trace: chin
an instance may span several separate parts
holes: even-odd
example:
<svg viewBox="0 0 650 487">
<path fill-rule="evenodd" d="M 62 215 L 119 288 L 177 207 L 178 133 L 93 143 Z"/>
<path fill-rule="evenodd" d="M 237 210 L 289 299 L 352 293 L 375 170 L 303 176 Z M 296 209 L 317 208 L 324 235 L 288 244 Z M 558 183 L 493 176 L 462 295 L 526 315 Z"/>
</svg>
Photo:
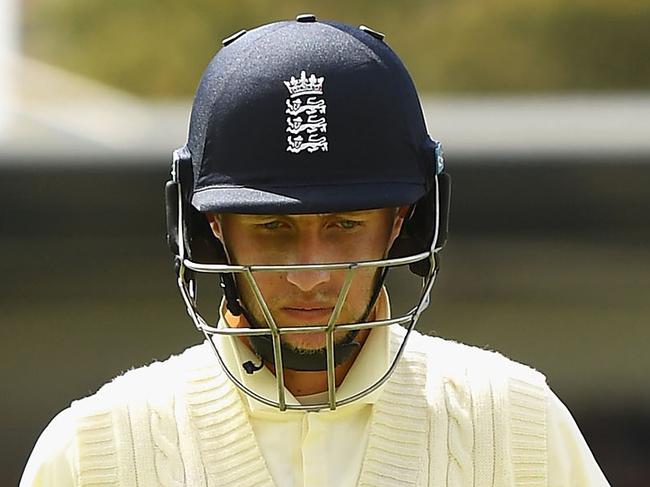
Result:
<svg viewBox="0 0 650 487">
<path fill-rule="evenodd" d="M 283 336 L 283 343 L 297 351 L 305 353 L 315 353 L 326 349 L 326 333 L 299 333 L 301 334 L 287 335 Z M 335 333 L 334 338 L 335 343 L 340 343 L 345 342 L 349 337 L 351 340 L 353 332 L 344 332 L 340 331 Z"/>
<path fill-rule="evenodd" d="M 301 351 L 305 353 L 316 352 L 325 348 L 326 346 L 326 337 L 324 333 L 313 333 L 311 334 L 305 333 L 303 334 L 287 335 L 283 337 L 283 342 L 290 347 L 298 351 Z"/>
</svg>

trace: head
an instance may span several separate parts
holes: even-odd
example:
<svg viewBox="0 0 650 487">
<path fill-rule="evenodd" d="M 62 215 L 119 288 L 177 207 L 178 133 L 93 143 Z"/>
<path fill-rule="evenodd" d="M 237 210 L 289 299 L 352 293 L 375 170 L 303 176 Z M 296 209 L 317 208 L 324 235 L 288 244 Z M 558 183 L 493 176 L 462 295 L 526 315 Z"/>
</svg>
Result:
<svg viewBox="0 0 650 487">
<path fill-rule="evenodd" d="M 221 332 L 196 311 L 194 272 L 216 273 L 222 281 L 229 311 L 246 323 L 245 337 L 262 359 L 281 369 L 285 366 L 302 370 L 327 370 L 327 374 L 356 347 L 355 337 L 371 328 L 399 322 L 411 330 L 426 304 L 437 268 L 436 256 L 446 240 L 449 179 L 444 170 L 440 144 L 429 137 L 414 84 L 398 57 L 375 31 L 332 22 L 319 22 L 312 16 L 269 24 L 227 39 L 204 73 L 195 96 L 187 144 L 175 152 L 171 180 L 166 187 L 169 245 L 176 258 L 179 287 L 192 320 L 208 337 Z M 407 264 L 424 285 L 418 305 L 403 320 L 378 320 L 372 313 L 385 276 L 391 266 Z M 329 407 L 338 405 L 331 390 Z M 281 397 L 277 405 L 285 408 Z"/>
</svg>

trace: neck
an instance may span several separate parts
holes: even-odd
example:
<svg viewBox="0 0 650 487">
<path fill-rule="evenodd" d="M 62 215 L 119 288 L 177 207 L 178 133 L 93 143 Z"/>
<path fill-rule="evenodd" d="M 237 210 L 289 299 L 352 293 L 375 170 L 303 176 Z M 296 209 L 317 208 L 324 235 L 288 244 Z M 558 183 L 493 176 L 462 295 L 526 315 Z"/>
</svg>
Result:
<svg viewBox="0 0 650 487">
<path fill-rule="evenodd" d="M 328 387 L 327 371 L 305 371 L 289 369 L 284 368 L 284 379 L 285 387 L 295 396 L 302 396 L 314 394 L 327 391 Z M 337 388 L 342 383 L 357 357 L 366 340 L 370 333 L 371 329 L 364 329 L 359 331 L 355 339 L 360 345 L 349 358 L 335 368 L 335 381 Z M 235 316 L 226 310 L 224 317 L 229 326 L 234 327 L 248 327 L 249 325 L 247 321 L 243 315 Z M 248 340 L 245 336 L 239 338 L 248 348 L 252 349 Z M 275 371 L 272 363 L 265 362 L 265 366 L 275 375 Z M 368 320 L 374 319 L 375 311 L 373 310 Z"/>
</svg>

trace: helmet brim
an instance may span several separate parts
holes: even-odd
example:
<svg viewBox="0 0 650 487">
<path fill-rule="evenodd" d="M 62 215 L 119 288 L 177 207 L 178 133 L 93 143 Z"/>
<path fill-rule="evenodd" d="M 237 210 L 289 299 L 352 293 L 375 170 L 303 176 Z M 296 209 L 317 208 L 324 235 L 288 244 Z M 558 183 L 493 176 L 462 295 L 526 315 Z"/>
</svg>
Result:
<svg viewBox="0 0 650 487">
<path fill-rule="evenodd" d="M 341 185 L 260 188 L 228 186 L 208 187 L 195 192 L 192 197 L 192 205 L 201 212 L 220 213 L 264 214 L 297 214 L 326 213 L 394 207 L 415 203 L 425 194 L 425 187 L 420 184 L 397 182 L 388 183 L 365 183 Z"/>
</svg>

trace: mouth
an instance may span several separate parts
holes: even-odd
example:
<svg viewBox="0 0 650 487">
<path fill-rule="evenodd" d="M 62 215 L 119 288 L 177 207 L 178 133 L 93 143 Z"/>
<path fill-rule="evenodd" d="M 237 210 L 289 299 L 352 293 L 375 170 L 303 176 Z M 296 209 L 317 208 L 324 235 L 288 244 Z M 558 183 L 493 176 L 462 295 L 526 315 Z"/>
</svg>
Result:
<svg viewBox="0 0 650 487">
<path fill-rule="evenodd" d="M 327 324 L 334 308 L 327 306 L 289 306 L 281 308 L 282 312 L 286 317 L 291 318 L 292 321 L 315 324 Z"/>
</svg>

